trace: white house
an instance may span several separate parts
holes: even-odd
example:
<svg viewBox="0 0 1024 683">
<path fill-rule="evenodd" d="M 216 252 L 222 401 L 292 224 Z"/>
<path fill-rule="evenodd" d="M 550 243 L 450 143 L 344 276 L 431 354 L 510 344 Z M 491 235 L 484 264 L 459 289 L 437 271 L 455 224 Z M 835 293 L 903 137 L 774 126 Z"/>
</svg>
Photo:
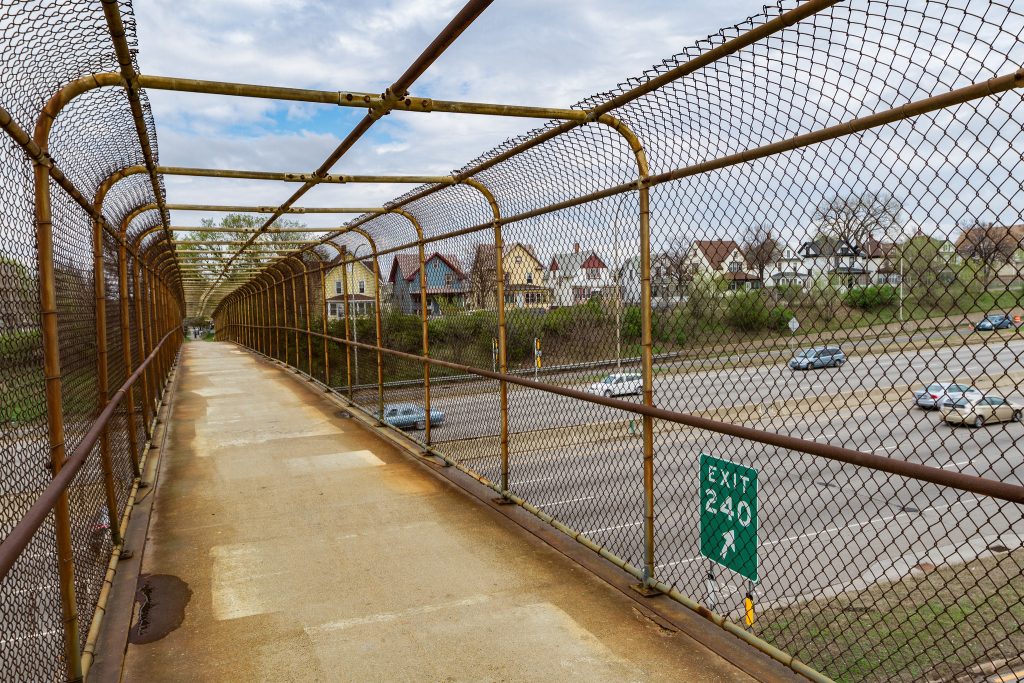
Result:
<svg viewBox="0 0 1024 683">
<path fill-rule="evenodd" d="M 575 243 L 573 252 L 554 254 L 545 273 L 546 286 L 552 291 L 552 303 L 556 306 L 570 306 L 585 302 L 594 296 L 601 295 L 604 290 L 614 285 L 613 273 L 594 250 L 581 251 L 579 243 Z"/>
</svg>

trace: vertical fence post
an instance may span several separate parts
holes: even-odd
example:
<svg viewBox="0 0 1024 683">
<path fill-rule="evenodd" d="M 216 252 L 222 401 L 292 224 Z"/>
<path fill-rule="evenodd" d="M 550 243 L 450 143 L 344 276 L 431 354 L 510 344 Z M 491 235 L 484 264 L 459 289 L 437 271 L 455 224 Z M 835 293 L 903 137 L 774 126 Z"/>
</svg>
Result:
<svg viewBox="0 0 1024 683">
<path fill-rule="evenodd" d="M 643 394 L 644 405 L 653 406 L 653 364 L 652 329 L 651 272 L 649 216 L 649 191 L 646 186 L 639 189 L 640 219 L 640 241 L 639 250 L 641 278 L 641 347 Z M 653 419 L 650 415 L 643 415 L 643 471 L 644 493 L 644 573 L 645 577 L 644 588 L 650 589 L 649 584 L 654 578 L 655 566 L 654 531 L 654 464 Z"/>
<path fill-rule="evenodd" d="M 328 316 L 329 312 L 327 282 L 326 277 L 327 273 L 325 260 L 314 249 L 313 251 L 320 260 L 319 265 L 322 300 L 323 304 L 322 309 L 322 334 L 324 369 L 324 381 L 325 387 L 329 390 L 331 386 L 329 348 L 328 350 L 329 343 L 326 336 L 328 333 Z"/>
<path fill-rule="evenodd" d="M 51 211 L 50 207 L 49 168 L 41 163 L 36 163 L 34 170 L 37 251 L 47 420 L 51 465 L 54 475 L 59 472 L 66 458 L 63 417 L 61 375 Z M 64 655 L 68 681 L 74 683 L 82 680 L 79 625 L 74 580 L 74 563 L 71 538 L 69 497 L 65 489 L 54 508 L 54 521 L 61 602 L 64 625 Z"/>
<path fill-rule="evenodd" d="M 377 352 L 376 350 L 378 395 L 378 423 L 383 425 L 384 405 L 384 390 L 382 342 L 382 325 L 381 284 L 378 253 L 376 243 L 368 234 L 364 233 L 364 237 L 368 240 L 371 247 L 373 261 L 372 268 L 374 281 L 375 325 Z"/>
<path fill-rule="evenodd" d="M 290 260 L 286 260 L 291 271 L 290 281 L 292 293 L 291 305 L 292 311 L 292 321 L 293 335 L 295 350 L 295 362 L 294 366 L 297 371 L 301 371 L 300 362 L 300 337 L 298 317 L 298 306 L 297 283 L 298 274 L 290 263 Z"/>
<path fill-rule="evenodd" d="M 483 195 L 491 208 L 493 219 L 493 233 L 495 260 L 495 288 L 498 334 L 498 370 L 503 374 L 507 372 L 507 334 L 504 289 L 503 243 L 500 209 L 492 192 L 479 180 L 470 178 L 464 181 L 466 185 L 473 187 Z M 500 487 L 502 495 L 497 502 L 510 502 L 507 496 L 509 489 L 509 438 L 508 415 L 508 388 L 506 380 L 499 380 L 500 431 L 500 458 L 501 462 Z"/>
<path fill-rule="evenodd" d="M 103 224 L 101 218 L 93 218 L 92 223 L 92 238 L 93 260 L 95 338 L 97 351 L 97 412 L 102 411 L 106 406 L 109 394 L 106 299 L 106 288 L 103 255 Z M 100 454 L 104 483 L 106 503 L 108 509 L 110 534 L 113 546 L 117 546 L 121 543 L 118 521 L 118 507 L 110 449 L 109 426 L 104 426 L 100 438 Z"/>
<path fill-rule="evenodd" d="M 498 360 L 499 372 L 503 374 L 507 373 L 507 346 L 504 292 L 503 241 L 500 222 L 494 221 L 494 233 L 496 296 L 498 335 Z M 507 497 L 509 489 L 508 417 L 508 389 L 506 380 L 500 380 L 500 449 L 501 463 L 500 486 L 503 497 Z"/>
<path fill-rule="evenodd" d="M 343 246 L 341 253 L 342 283 L 344 319 L 344 332 L 346 355 L 346 375 L 349 401 L 353 403 L 352 362 L 352 348 L 350 342 L 350 317 L 351 313 L 348 292 L 347 262 L 348 256 L 347 248 Z"/>
<path fill-rule="evenodd" d="M 303 268 L 302 275 L 304 292 L 305 312 L 305 321 L 307 356 L 307 369 L 309 380 L 313 380 L 312 351 L 311 320 L 311 313 L 309 293 L 308 267 L 304 259 L 300 256 L 299 261 Z"/>
<path fill-rule="evenodd" d="M 156 337 L 157 313 L 154 301 L 154 273 L 148 263 L 143 271 L 146 284 L 145 291 L 147 299 L 147 310 L 146 323 L 149 341 L 149 349 L 151 353 L 160 339 Z M 154 408 L 154 414 L 157 410 L 160 379 L 157 370 L 157 365 L 154 358 L 149 367 L 152 380 L 150 387 L 150 403 Z"/>
<path fill-rule="evenodd" d="M 133 371 L 131 344 L 129 329 L 128 274 L 128 255 L 125 239 L 118 240 L 118 278 L 119 310 L 120 316 L 119 325 L 121 336 L 122 350 L 125 378 L 131 375 Z M 139 452 L 137 440 L 134 393 L 134 384 L 128 388 L 125 398 L 128 427 L 129 447 L 133 473 L 135 477 L 141 477 Z M 111 517 L 111 524 L 112 528 L 117 522 L 116 518 Z"/>
<path fill-rule="evenodd" d="M 422 335 L 422 345 L 423 355 L 426 360 L 429 354 L 428 331 L 429 327 L 427 303 L 427 285 L 425 269 L 425 250 L 422 231 L 417 228 L 418 234 L 418 250 L 419 266 L 420 306 Z M 430 363 L 424 359 L 423 364 L 424 398 L 424 442 L 429 449 L 431 442 L 431 404 L 430 381 Z"/>
<path fill-rule="evenodd" d="M 273 313 L 273 320 L 272 324 L 273 330 L 273 335 L 271 336 L 272 346 L 272 358 L 276 360 L 280 350 L 280 341 L 279 336 L 280 328 L 278 314 L 277 280 L 274 276 L 275 270 L 272 266 L 268 271 L 271 278 L 271 282 L 269 286 L 270 300 L 270 306 Z"/>
<path fill-rule="evenodd" d="M 142 319 L 142 309 L 139 272 L 140 268 L 140 255 L 137 249 L 132 261 L 131 280 L 136 335 L 140 348 L 139 358 L 143 360 L 148 356 L 148 345 L 145 337 Z M 151 423 L 150 406 L 148 402 L 149 386 L 149 375 L 147 366 L 140 377 L 141 385 L 140 394 L 143 419 L 144 434 L 147 440 L 151 438 Z"/>
</svg>

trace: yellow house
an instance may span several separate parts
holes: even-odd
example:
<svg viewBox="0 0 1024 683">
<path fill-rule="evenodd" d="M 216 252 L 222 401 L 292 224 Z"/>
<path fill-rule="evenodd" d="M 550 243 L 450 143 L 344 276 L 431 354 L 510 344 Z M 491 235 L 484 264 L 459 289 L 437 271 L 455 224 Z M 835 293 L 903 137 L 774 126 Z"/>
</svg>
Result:
<svg viewBox="0 0 1024 683">
<path fill-rule="evenodd" d="M 503 262 L 505 302 L 506 309 L 517 308 L 545 308 L 551 305 L 551 291 L 544 283 L 544 267 L 537 257 L 531 245 L 520 243 L 511 243 L 504 246 L 502 258 Z M 473 265 L 470 274 L 470 285 L 472 292 L 472 301 L 474 308 L 495 309 L 496 283 L 494 249 L 493 245 L 483 244 L 477 247 Z"/>
<path fill-rule="evenodd" d="M 372 261 L 351 261 L 346 264 L 349 306 L 353 316 L 361 316 L 372 315 L 374 310 L 374 298 L 379 284 L 373 273 Z M 341 319 L 344 315 L 344 295 L 342 266 L 338 265 L 327 272 L 325 279 L 325 296 L 328 306 L 328 317 Z"/>
</svg>

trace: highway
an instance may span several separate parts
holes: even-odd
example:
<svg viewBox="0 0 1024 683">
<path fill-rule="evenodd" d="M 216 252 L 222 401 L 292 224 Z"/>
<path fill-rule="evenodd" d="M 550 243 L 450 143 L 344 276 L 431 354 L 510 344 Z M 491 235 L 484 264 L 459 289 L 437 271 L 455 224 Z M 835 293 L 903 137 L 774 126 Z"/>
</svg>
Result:
<svg viewBox="0 0 1024 683">
<path fill-rule="evenodd" d="M 1018 506 L 710 432 L 658 423 L 655 440 L 655 573 L 687 594 L 716 603 L 718 610 L 740 618 L 744 593 L 751 588 L 743 578 L 699 555 L 698 455 L 705 453 L 753 467 L 759 470 L 759 582 L 754 591 L 761 609 L 835 594 L 908 575 L 919 564 L 957 563 L 991 553 L 990 547 L 1020 547 L 1024 531 L 1024 515 Z M 1024 485 L 1024 424 L 991 425 L 979 430 L 948 427 L 936 413 L 911 406 L 910 390 L 937 380 L 963 380 L 1024 403 L 1018 384 L 1024 380 L 1024 339 L 991 337 L 988 344 L 937 348 L 901 348 L 887 353 L 852 356 L 842 368 L 794 372 L 780 362 L 704 372 L 674 372 L 662 365 L 655 377 L 655 404 L 762 429 Z M 514 385 L 509 387 L 510 449 L 510 489 L 637 566 L 643 565 L 642 440 L 628 430 L 629 413 Z M 465 385 L 437 385 L 432 392 L 432 406 L 446 413 L 446 424 L 433 431 L 435 445 L 493 481 L 499 480 L 497 382 L 477 382 L 469 392 Z M 421 388 L 388 389 L 385 400 L 423 403 Z M 561 385 L 582 389 L 593 375 L 590 371 L 579 378 L 557 377 Z M 715 573 L 713 597 L 707 579 L 709 569 Z"/>
</svg>

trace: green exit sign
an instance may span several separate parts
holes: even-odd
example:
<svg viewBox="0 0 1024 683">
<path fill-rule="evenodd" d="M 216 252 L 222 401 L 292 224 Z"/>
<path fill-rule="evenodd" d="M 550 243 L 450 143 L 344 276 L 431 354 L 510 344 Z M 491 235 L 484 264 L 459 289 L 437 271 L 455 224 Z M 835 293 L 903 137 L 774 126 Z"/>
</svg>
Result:
<svg viewBox="0 0 1024 683">
<path fill-rule="evenodd" d="M 700 463 L 700 553 L 711 560 L 753 581 L 758 581 L 757 568 L 757 470 L 701 453 Z"/>
</svg>

